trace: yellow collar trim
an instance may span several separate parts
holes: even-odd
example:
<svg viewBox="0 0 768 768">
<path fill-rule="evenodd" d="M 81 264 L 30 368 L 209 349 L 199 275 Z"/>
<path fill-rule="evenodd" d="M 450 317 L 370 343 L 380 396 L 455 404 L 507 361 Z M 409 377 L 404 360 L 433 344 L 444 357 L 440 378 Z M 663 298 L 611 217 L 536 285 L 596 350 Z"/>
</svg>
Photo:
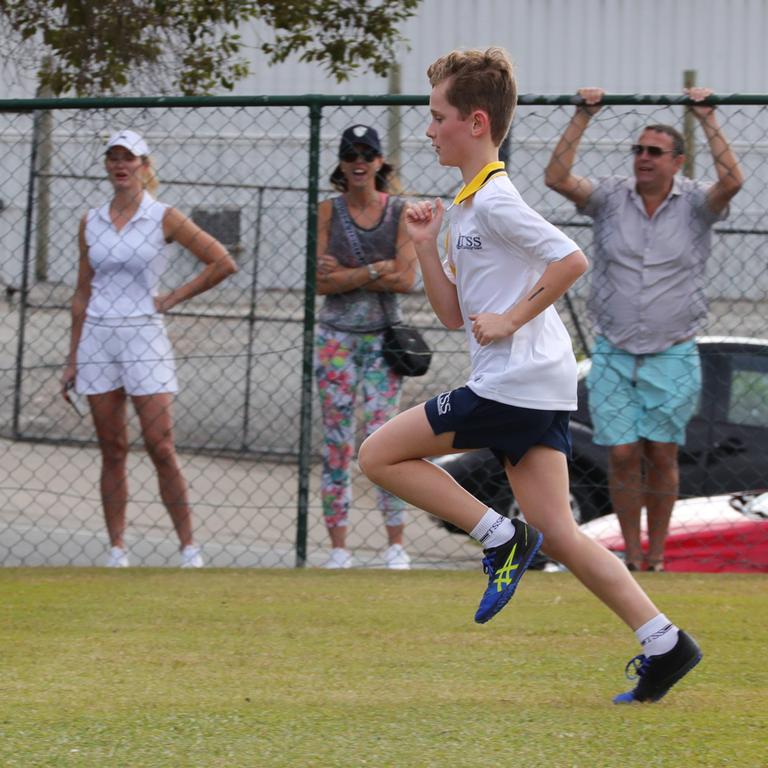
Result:
<svg viewBox="0 0 768 768">
<path fill-rule="evenodd" d="M 453 204 L 457 205 L 473 195 L 487 183 L 492 177 L 500 172 L 505 171 L 505 164 L 501 161 L 496 161 L 487 164 L 470 182 L 461 189 L 454 199 Z"/>
</svg>

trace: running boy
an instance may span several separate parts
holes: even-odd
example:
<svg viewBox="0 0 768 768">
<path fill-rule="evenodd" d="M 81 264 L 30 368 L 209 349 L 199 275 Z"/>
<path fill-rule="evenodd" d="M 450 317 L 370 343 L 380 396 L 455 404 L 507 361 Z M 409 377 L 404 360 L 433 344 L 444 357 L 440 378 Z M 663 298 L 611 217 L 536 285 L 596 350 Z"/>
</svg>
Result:
<svg viewBox="0 0 768 768">
<path fill-rule="evenodd" d="M 505 606 L 539 548 L 562 563 L 635 632 L 644 652 L 630 662 L 639 681 L 634 689 L 615 697 L 614 702 L 657 701 L 702 658 L 697 643 L 660 613 L 620 561 L 578 529 L 570 512 L 567 457 L 570 453 L 569 411 L 576 409 L 576 366 L 569 337 L 553 304 L 589 266 L 577 245 L 525 204 L 498 159 L 498 149 L 508 130 L 516 103 L 516 85 L 510 60 L 503 49 L 455 51 L 435 61 L 427 71 L 431 86 L 429 137 L 442 165 L 458 167 L 465 183 L 451 206 L 445 268 L 438 254 L 437 239 L 445 211 L 439 199 L 410 206 L 405 217 L 420 262 L 427 295 L 439 320 L 450 329 L 466 329 L 472 366 L 468 385 L 442 394 L 395 417 L 366 439 L 359 452 L 360 467 L 372 481 L 412 504 L 463 529 L 484 546 L 483 568 L 490 578 L 474 619 L 481 624 L 489 620 Z M 487 447 L 501 460 L 527 522 L 511 520 L 486 507 L 425 457 Z"/>
</svg>

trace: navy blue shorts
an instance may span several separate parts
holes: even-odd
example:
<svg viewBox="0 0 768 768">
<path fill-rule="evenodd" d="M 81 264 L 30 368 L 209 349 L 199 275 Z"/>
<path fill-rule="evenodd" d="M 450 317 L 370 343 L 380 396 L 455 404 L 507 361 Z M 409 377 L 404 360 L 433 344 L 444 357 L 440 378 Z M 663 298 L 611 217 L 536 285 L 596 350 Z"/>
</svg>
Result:
<svg viewBox="0 0 768 768">
<path fill-rule="evenodd" d="M 532 409 L 509 405 L 481 397 L 465 386 L 438 395 L 425 403 L 426 414 L 435 435 L 455 431 L 453 447 L 459 449 L 489 448 L 503 465 L 506 456 L 514 466 L 532 446 L 543 445 L 560 451 L 570 458 L 572 446 L 569 424 L 570 411 L 553 411 Z"/>
</svg>

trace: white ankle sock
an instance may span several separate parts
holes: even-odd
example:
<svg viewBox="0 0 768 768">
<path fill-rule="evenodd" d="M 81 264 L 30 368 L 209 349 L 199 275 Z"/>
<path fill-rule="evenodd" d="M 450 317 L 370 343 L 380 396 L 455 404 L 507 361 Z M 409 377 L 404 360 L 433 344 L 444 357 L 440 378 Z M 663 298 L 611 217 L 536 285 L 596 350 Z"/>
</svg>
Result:
<svg viewBox="0 0 768 768">
<path fill-rule="evenodd" d="M 664 654 L 669 651 L 676 645 L 678 637 L 678 628 L 668 620 L 666 616 L 661 613 L 637 629 L 635 633 L 643 648 L 643 652 L 647 657 Z"/>
<path fill-rule="evenodd" d="M 513 521 L 501 515 L 489 508 L 469 535 L 483 545 L 484 549 L 493 548 L 510 540 L 515 535 L 515 527 Z"/>
</svg>

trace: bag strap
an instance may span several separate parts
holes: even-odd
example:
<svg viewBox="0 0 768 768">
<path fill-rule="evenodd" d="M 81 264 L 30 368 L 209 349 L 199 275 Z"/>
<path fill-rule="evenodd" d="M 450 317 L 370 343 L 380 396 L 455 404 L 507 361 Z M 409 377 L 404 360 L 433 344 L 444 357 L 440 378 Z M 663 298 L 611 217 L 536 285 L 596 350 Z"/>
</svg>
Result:
<svg viewBox="0 0 768 768">
<path fill-rule="evenodd" d="M 353 254 L 360 264 L 360 266 L 368 266 L 368 262 L 364 259 L 362 248 L 357 232 L 353 223 L 345 202 L 341 196 L 333 198 L 333 205 L 339 216 L 340 221 L 348 241 Z M 382 295 L 378 292 L 374 292 L 381 306 L 384 317 L 388 325 L 392 325 L 387 308 Z"/>
<path fill-rule="evenodd" d="M 337 212 L 354 256 L 359 262 L 362 267 L 368 265 L 363 256 L 362 247 L 358 236 L 346 205 L 342 197 L 336 197 L 333 201 L 333 205 Z"/>
</svg>

